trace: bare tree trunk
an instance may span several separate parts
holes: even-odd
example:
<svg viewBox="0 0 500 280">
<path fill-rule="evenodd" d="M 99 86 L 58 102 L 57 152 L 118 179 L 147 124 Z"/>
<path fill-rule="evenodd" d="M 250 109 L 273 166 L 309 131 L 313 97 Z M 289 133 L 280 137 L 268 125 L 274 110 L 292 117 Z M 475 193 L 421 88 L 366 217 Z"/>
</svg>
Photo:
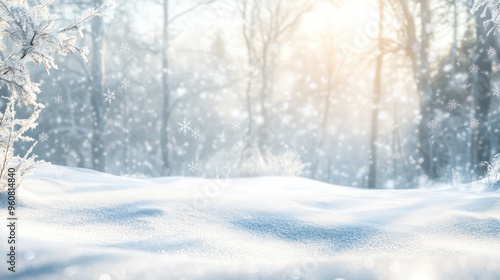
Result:
<svg viewBox="0 0 500 280">
<path fill-rule="evenodd" d="M 383 58 L 384 54 L 383 45 L 383 39 L 384 25 L 383 27 L 384 11 L 383 0 L 379 0 L 379 23 L 378 46 L 379 54 L 376 61 L 376 68 L 374 86 L 374 90 L 371 126 L 370 148 L 369 161 L 368 188 L 376 188 L 377 180 L 377 152 L 378 130 L 378 123 L 380 100 L 381 93 L 382 71 Z"/>
<path fill-rule="evenodd" d="M 269 77 L 270 71 L 268 52 L 269 44 L 267 41 L 262 48 L 262 54 L 261 52 L 262 57 L 261 68 L 261 80 L 260 101 L 261 109 L 262 123 L 260 135 L 259 140 L 259 148 L 262 149 L 265 147 L 268 141 L 268 135 L 269 131 L 267 131 L 268 127 L 268 111 L 267 111 L 269 84 Z"/>
<path fill-rule="evenodd" d="M 483 26 L 484 19 L 480 17 L 480 13 L 476 13 L 476 45 L 474 51 L 472 64 L 477 66 L 479 70 L 478 74 L 470 73 L 472 86 L 471 87 L 471 93 L 474 98 L 474 106 L 473 110 L 474 120 L 470 121 L 477 122 L 477 126 L 473 123 L 471 123 L 472 135 L 472 144 L 471 148 L 472 158 L 472 166 L 477 176 L 481 176 L 485 174 L 487 170 L 487 166 L 480 163 L 490 161 L 490 154 L 491 144 L 488 135 L 487 121 L 491 100 L 491 81 L 492 61 L 487 53 L 487 49 L 492 46 L 492 41 L 496 38 L 490 38 L 487 34 L 487 27 Z"/>
<path fill-rule="evenodd" d="M 458 2 L 457 0 L 453 0 L 454 9 L 453 16 L 453 35 L 452 50 L 451 54 L 452 74 L 452 79 L 454 85 L 455 83 L 456 66 L 457 62 L 457 54 L 458 34 Z"/>
<path fill-rule="evenodd" d="M 169 175 L 170 173 L 169 151 L 168 140 L 169 135 L 168 126 L 170 114 L 170 94 L 168 70 L 169 66 L 169 58 L 168 54 L 169 44 L 169 36 L 168 32 L 169 24 L 169 0 L 163 0 L 163 9 L 164 13 L 163 18 L 163 36 L 161 57 L 162 61 L 162 86 L 163 94 L 162 113 L 163 127 L 161 130 L 161 149 L 163 165 L 163 175 Z"/>
<path fill-rule="evenodd" d="M 419 61 L 416 63 L 420 65 L 417 75 L 418 75 L 417 88 L 419 90 L 420 100 L 420 113 L 422 118 L 419 127 L 419 140 L 421 156 L 423 161 L 421 166 L 426 175 L 431 179 L 437 179 L 438 176 L 436 167 L 434 163 L 434 150 L 432 135 L 428 124 L 433 120 L 432 91 L 430 77 L 429 49 L 430 43 L 430 30 L 427 29 L 431 26 L 431 14 L 429 0 L 422 0 L 420 13 L 421 17 L 421 32 L 420 57 Z"/>
<path fill-rule="evenodd" d="M 92 148 L 92 169 L 100 171 L 105 171 L 105 166 L 104 133 L 104 98 L 103 94 L 104 72 L 104 26 L 102 17 L 95 17 L 92 21 L 92 32 L 93 38 L 92 45 L 91 80 L 92 84 L 91 103 L 93 111 L 93 125 Z M 102 0 L 98 0 L 96 5 L 102 5 Z"/>
</svg>

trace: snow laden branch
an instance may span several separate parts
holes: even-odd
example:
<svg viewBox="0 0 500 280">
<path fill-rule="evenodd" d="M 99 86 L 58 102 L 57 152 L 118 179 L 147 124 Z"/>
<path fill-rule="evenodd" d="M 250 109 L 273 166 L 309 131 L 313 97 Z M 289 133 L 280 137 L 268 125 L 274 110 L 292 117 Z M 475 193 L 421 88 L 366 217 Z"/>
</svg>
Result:
<svg viewBox="0 0 500 280">
<path fill-rule="evenodd" d="M 493 31 L 495 34 L 500 27 L 500 0 L 475 0 L 470 13 L 475 14 L 481 10 L 480 18 L 485 18 L 490 16 L 492 17 L 484 21 L 485 28 L 490 28 L 487 35 L 490 35 Z"/>
<path fill-rule="evenodd" d="M 37 96 L 40 92 L 39 84 L 32 81 L 27 66 L 27 62 L 32 62 L 36 65 L 43 65 L 49 75 L 51 69 L 57 69 L 54 59 L 54 55 L 66 55 L 70 53 L 79 53 L 85 60 L 88 53 L 87 47 L 80 47 L 76 45 L 76 36 L 70 34 L 73 30 L 82 37 L 83 24 L 96 16 L 102 16 L 115 5 L 114 1 L 108 1 L 99 7 L 89 9 L 69 25 L 64 27 L 58 26 L 55 22 L 60 18 L 50 13 L 49 6 L 53 1 L 49 0 L 40 5 L 29 5 L 26 0 L 0 0 L 0 51 L 2 55 L 0 61 L 0 86 L 7 87 L 10 96 L 1 96 L 8 101 L 4 111 L 0 113 L 0 191 L 6 187 L 7 168 L 15 166 L 20 180 L 35 166 L 35 157 L 31 152 L 36 142 L 31 147 L 23 157 L 14 154 L 14 146 L 17 141 L 34 142 L 32 138 L 24 135 L 27 131 L 36 127 L 38 117 L 44 106 L 37 102 Z M 15 105 L 19 107 L 30 107 L 33 111 L 27 119 L 17 119 Z"/>
</svg>

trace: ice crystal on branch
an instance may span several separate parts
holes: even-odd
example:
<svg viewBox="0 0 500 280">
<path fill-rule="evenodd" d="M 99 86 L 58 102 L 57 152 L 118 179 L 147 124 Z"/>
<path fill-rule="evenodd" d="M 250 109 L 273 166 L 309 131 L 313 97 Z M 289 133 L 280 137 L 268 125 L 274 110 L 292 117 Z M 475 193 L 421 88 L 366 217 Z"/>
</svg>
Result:
<svg viewBox="0 0 500 280">
<path fill-rule="evenodd" d="M 40 92 L 39 84 L 32 81 L 27 63 L 32 62 L 36 65 L 43 64 L 48 74 L 53 69 L 58 69 L 53 56 L 57 54 L 64 56 L 69 53 L 78 53 L 85 59 L 88 52 L 87 48 L 76 46 L 76 36 L 70 35 L 71 31 L 75 31 L 81 36 L 84 23 L 96 16 L 102 16 L 105 11 L 114 6 L 114 1 L 109 1 L 97 8 L 93 8 L 87 11 L 80 17 L 66 27 L 57 26 L 58 17 L 52 14 L 49 8 L 49 4 L 54 1 L 47 1 L 43 4 L 31 6 L 26 0 L 9 1 L 0 0 L 0 50 L 3 55 L 0 61 L 0 86 L 6 86 L 10 96 L 1 96 L 8 100 L 4 112 L 0 112 L 0 160 L 0 190 L 7 186 L 7 170 L 11 167 L 15 168 L 20 181 L 34 168 L 36 156 L 31 155 L 35 142 L 23 157 L 14 154 L 14 144 L 19 141 L 34 142 L 32 138 L 24 135 L 27 131 L 36 127 L 39 113 L 45 107 L 37 101 L 37 96 Z M 20 119 L 16 117 L 15 105 L 29 107 L 33 111 L 27 119 Z M 44 132 L 38 137 L 42 141 L 46 141 L 48 137 Z M 55 103 L 60 103 L 58 98 Z"/>
<path fill-rule="evenodd" d="M 491 18 L 485 20 L 484 25 L 486 28 L 490 28 L 487 35 L 493 32 L 496 33 L 500 26 L 500 1 L 496 0 L 475 0 L 471 10 L 472 15 L 473 14 L 481 10 L 480 18 L 484 18 L 490 16 L 488 12 L 492 13 L 491 14 Z"/>
</svg>

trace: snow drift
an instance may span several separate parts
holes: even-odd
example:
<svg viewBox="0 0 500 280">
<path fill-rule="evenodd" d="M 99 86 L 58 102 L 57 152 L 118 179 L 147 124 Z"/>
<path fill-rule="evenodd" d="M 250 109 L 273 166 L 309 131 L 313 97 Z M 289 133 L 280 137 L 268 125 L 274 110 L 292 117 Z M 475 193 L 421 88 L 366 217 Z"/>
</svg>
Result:
<svg viewBox="0 0 500 280">
<path fill-rule="evenodd" d="M 464 189 L 447 188 L 419 190 L 362 190 L 330 185 L 300 178 L 267 177 L 242 179 L 201 179 L 169 177 L 149 180 L 124 178 L 82 169 L 54 166 L 42 166 L 18 191 L 18 265 L 16 273 L 7 272 L 4 253 L 0 274 L 1 279 L 283 279 L 500 279 L 500 206 L 498 193 Z M 3 225 L 0 230 L 2 252 L 6 252 L 6 229 Z M 1 218 L 6 221 L 6 197 L 3 192 Z"/>
</svg>

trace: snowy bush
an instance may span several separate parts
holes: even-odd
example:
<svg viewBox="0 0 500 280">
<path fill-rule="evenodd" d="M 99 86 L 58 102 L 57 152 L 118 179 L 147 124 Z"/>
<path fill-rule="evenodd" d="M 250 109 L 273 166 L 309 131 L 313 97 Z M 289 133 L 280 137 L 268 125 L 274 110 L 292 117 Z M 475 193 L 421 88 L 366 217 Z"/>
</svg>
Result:
<svg viewBox="0 0 500 280">
<path fill-rule="evenodd" d="M 61 27 L 54 23 L 59 19 L 51 14 L 48 6 L 53 1 L 47 1 L 43 4 L 32 6 L 25 0 L 14 0 L 10 1 L 0 0 L 0 31 L 1 35 L 0 48 L 3 55 L 0 61 L 0 86 L 7 86 L 10 96 L 1 96 L 8 101 L 5 109 L 0 114 L 0 190 L 5 189 L 8 174 L 7 170 L 12 167 L 16 169 L 16 174 L 18 178 L 18 182 L 34 168 L 36 156 L 30 154 L 36 142 L 32 138 L 25 135 L 27 131 L 36 127 L 38 117 L 44 106 L 37 102 L 37 96 L 40 92 L 39 84 L 31 81 L 29 71 L 26 65 L 30 61 L 37 65 L 43 64 L 48 74 L 51 69 L 58 69 L 52 56 L 56 54 L 63 55 L 70 53 L 78 53 L 85 59 L 88 52 L 87 48 L 81 48 L 75 45 L 76 36 L 69 36 L 70 32 L 75 31 L 82 37 L 83 24 L 95 16 L 102 16 L 104 11 L 114 6 L 114 1 L 108 1 L 97 9 L 93 8 L 85 12 L 71 24 Z M 32 142 L 31 147 L 23 157 L 14 153 L 14 145 L 19 141 Z M 16 118 L 16 107 L 26 107 L 32 114 L 26 119 Z"/>
<path fill-rule="evenodd" d="M 241 151 L 222 151 L 208 161 L 204 171 L 205 175 L 212 176 L 227 176 L 244 177 L 267 176 L 299 176 L 302 172 L 304 166 L 300 159 L 298 154 L 292 151 L 288 151 L 280 154 L 274 154 L 269 150 L 265 148 L 263 152 L 258 147 L 253 147 L 246 150 L 242 156 Z"/>
</svg>

